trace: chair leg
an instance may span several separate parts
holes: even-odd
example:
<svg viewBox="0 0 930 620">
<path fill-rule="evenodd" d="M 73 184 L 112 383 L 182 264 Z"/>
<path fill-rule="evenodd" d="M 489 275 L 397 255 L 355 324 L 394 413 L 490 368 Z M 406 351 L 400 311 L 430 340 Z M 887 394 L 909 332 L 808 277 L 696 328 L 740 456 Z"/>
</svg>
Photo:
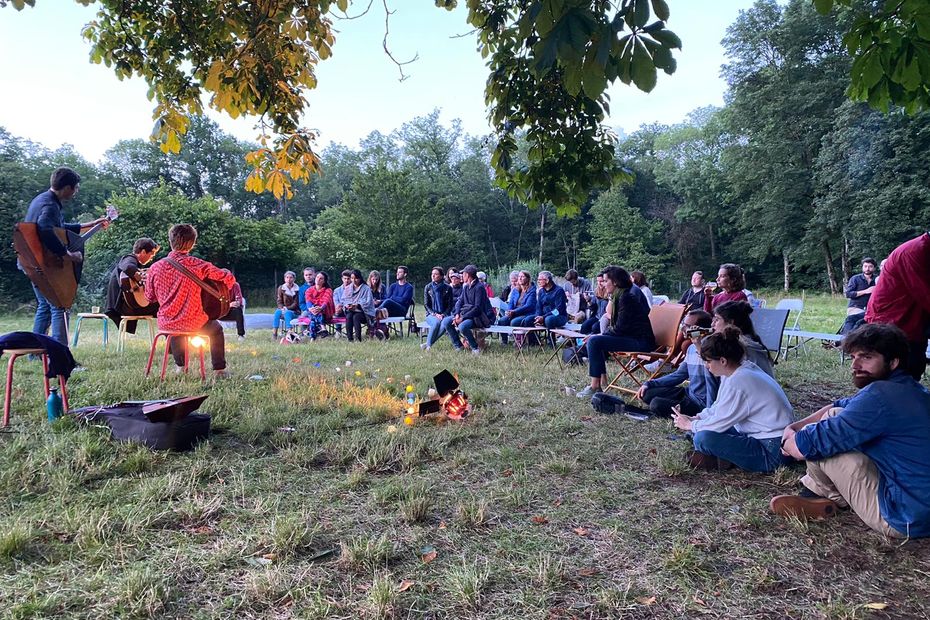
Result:
<svg viewBox="0 0 930 620">
<path fill-rule="evenodd" d="M 160 376 L 161 380 L 164 380 L 166 372 L 170 347 L 173 337 L 169 335 L 165 337 L 165 349 L 161 369 L 161 374 Z"/>
<path fill-rule="evenodd" d="M 204 381 L 206 380 L 205 366 L 204 351 L 204 347 L 198 347 L 199 352 L 200 370 L 201 380 Z"/>
<path fill-rule="evenodd" d="M 67 379 L 62 375 L 58 375 L 59 384 L 63 401 L 63 411 L 68 412 L 70 408 L 68 395 L 67 388 Z"/>
<path fill-rule="evenodd" d="M 5 393 L 4 408 L 3 422 L 2 426 L 6 428 L 9 424 L 11 404 L 12 388 L 13 368 L 14 362 L 18 355 L 12 354 L 8 362 Z"/>
<path fill-rule="evenodd" d="M 119 325 L 118 329 L 118 333 L 117 352 L 121 354 L 124 350 L 124 344 L 126 333 L 126 323 L 125 319 L 121 319 Z"/>
<path fill-rule="evenodd" d="M 106 351 L 108 344 L 108 319 L 104 317 L 103 322 L 103 347 Z"/>
<path fill-rule="evenodd" d="M 46 353 L 42 353 L 43 371 L 43 378 L 46 400 L 50 394 L 50 388 L 48 376 L 48 357 Z"/>
<path fill-rule="evenodd" d="M 81 324 L 83 317 L 77 317 L 72 343 L 72 347 L 77 347 L 78 343 Z"/>
<path fill-rule="evenodd" d="M 157 336 L 152 339 L 152 340 L 148 362 L 146 368 L 145 377 L 149 376 L 153 362 L 156 351 Z"/>
<path fill-rule="evenodd" d="M 155 319 L 151 318 L 146 321 L 148 325 L 150 337 L 150 342 L 154 342 L 156 332 L 155 329 Z"/>
</svg>

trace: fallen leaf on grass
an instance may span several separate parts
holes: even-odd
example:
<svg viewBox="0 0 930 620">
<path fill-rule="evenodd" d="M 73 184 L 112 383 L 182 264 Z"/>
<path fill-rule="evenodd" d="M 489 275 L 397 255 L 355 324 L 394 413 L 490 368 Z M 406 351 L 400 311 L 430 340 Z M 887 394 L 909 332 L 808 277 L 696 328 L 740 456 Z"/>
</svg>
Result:
<svg viewBox="0 0 930 620">
<path fill-rule="evenodd" d="M 562 502 L 562 498 L 561 497 L 553 501 L 552 505 L 555 507 L 557 507 L 561 506 Z"/>
<path fill-rule="evenodd" d="M 693 602 L 697 604 L 702 606 L 706 606 L 706 602 L 696 596 L 693 596 Z"/>
<path fill-rule="evenodd" d="M 263 555 L 262 557 L 270 562 L 272 562 L 277 559 L 277 554 L 275 553 L 268 553 Z"/>
<path fill-rule="evenodd" d="M 436 559 L 438 553 L 434 547 L 430 546 L 425 546 L 420 549 L 421 555 L 421 561 L 425 564 L 429 563 Z"/>
<path fill-rule="evenodd" d="M 535 524 L 544 524 L 548 523 L 548 519 L 544 516 L 538 515 L 531 517 L 531 521 Z"/>
<path fill-rule="evenodd" d="M 654 448 L 650 448 L 649 450 L 649 454 L 654 455 L 658 454 L 657 453 L 657 450 Z"/>
<path fill-rule="evenodd" d="M 199 535 L 210 534 L 214 532 L 213 528 L 207 525 L 201 525 L 191 529 L 190 532 L 194 534 L 201 534 Z"/>
<path fill-rule="evenodd" d="M 509 468 L 501 472 L 501 476 L 505 477 L 509 477 L 513 475 L 513 470 Z"/>
<path fill-rule="evenodd" d="M 447 527 L 447 525 L 445 521 L 443 520 L 441 520 L 439 524 L 438 529 L 446 529 Z"/>
<path fill-rule="evenodd" d="M 576 527 L 578 528 L 573 528 L 573 532 L 580 536 L 586 536 L 589 534 L 589 530 L 585 528 L 581 527 Z"/>
<path fill-rule="evenodd" d="M 864 608 L 874 610 L 883 610 L 888 607 L 888 603 L 878 603 L 874 602 L 872 603 L 868 603 L 863 605 Z"/>
<path fill-rule="evenodd" d="M 400 582 L 398 589 L 399 592 L 404 592 L 408 590 L 417 583 L 416 582 L 408 579 L 405 579 Z"/>
<path fill-rule="evenodd" d="M 581 416 L 580 420 L 584 422 L 589 422 L 593 420 L 592 416 Z"/>
<path fill-rule="evenodd" d="M 655 595 L 650 597 L 639 597 L 635 599 L 637 603 L 646 606 L 654 605 L 657 599 Z"/>
<path fill-rule="evenodd" d="M 593 576 L 598 574 L 598 570 L 595 568 L 586 568 L 578 570 L 578 575 L 582 577 L 588 577 Z"/>
</svg>

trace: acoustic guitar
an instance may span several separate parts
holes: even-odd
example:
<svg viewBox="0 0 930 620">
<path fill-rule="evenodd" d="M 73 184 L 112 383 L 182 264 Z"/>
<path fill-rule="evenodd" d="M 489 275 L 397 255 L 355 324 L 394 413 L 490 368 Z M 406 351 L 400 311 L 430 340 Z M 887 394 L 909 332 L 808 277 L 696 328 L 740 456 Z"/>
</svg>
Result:
<svg viewBox="0 0 930 620">
<path fill-rule="evenodd" d="M 59 257 L 45 248 L 39 237 L 37 224 L 21 222 L 14 225 L 13 246 L 22 270 L 39 290 L 55 307 L 70 308 L 76 296 L 82 273 L 82 262 L 73 260 L 68 256 Z M 56 228 L 54 232 L 69 251 L 83 253 L 87 241 L 103 227 L 102 223 L 94 226 L 81 235 L 64 229 Z M 115 207 L 109 205 L 105 208 L 107 220 L 114 221 L 120 216 Z"/>
<path fill-rule="evenodd" d="M 147 298 L 144 291 L 145 283 L 145 277 L 147 270 L 143 269 L 138 269 L 139 279 L 135 279 L 122 272 L 119 278 L 122 298 L 124 303 L 130 308 L 139 309 L 145 309 L 154 303 Z"/>
</svg>

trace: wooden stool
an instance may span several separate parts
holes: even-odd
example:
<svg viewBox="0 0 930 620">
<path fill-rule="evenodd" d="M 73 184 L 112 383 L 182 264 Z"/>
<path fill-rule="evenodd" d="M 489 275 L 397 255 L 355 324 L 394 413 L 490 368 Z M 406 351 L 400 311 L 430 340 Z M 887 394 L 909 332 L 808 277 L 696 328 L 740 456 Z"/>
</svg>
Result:
<svg viewBox="0 0 930 620">
<path fill-rule="evenodd" d="M 106 349 L 108 342 L 108 325 L 109 319 L 106 315 L 101 313 L 86 312 L 78 314 L 72 342 L 72 347 L 76 347 L 78 345 L 81 323 L 83 319 L 100 319 L 103 323 L 103 348 Z"/>
<path fill-rule="evenodd" d="M 174 332 L 158 331 L 153 339 L 145 375 L 149 376 L 153 362 L 158 340 L 161 336 L 165 338 L 165 352 L 164 352 L 160 378 L 164 380 L 165 377 L 171 342 L 174 338 L 184 338 L 188 340 L 185 351 L 183 371 L 187 374 L 189 365 L 190 345 L 190 339 L 197 337 L 207 340 L 210 338 L 196 332 Z M 201 379 L 206 380 L 203 346 L 199 346 L 200 371 Z"/>
<path fill-rule="evenodd" d="M 5 427 L 9 425 L 11 405 L 13 372 L 14 363 L 17 358 L 27 355 L 41 355 L 43 364 L 43 376 L 46 400 L 50 393 L 49 381 L 47 376 L 48 370 L 48 358 L 45 350 L 40 348 L 30 348 L 28 349 L 6 349 L 4 352 L 10 355 L 7 371 L 3 419 L 2 426 Z M 59 375 L 58 378 L 62 394 L 63 406 L 64 411 L 69 411 L 69 406 L 66 382 L 68 381 L 63 375 Z"/>
<path fill-rule="evenodd" d="M 145 316 L 122 316 L 119 326 L 117 352 L 123 352 L 126 338 L 128 335 L 126 330 L 128 322 L 133 321 L 146 321 L 148 325 L 150 337 L 150 341 L 154 341 L 156 330 L 156 317 L 147 315 Z"/>
</svg>

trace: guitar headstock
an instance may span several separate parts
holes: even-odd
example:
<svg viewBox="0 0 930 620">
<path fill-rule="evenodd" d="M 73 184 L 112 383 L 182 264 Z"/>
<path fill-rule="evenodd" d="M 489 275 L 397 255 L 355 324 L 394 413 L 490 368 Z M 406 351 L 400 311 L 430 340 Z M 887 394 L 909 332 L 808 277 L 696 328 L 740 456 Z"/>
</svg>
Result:
<svg viewBox="0 0 930 620">
<path fill-rule="evenodd" d="M 114 221 L 119 217 L 119 213 L 115 206 L 111 205 L 106 205 L 105 210 L 106 208 L 106 216 L 110 221 Z"/>
</svg>

